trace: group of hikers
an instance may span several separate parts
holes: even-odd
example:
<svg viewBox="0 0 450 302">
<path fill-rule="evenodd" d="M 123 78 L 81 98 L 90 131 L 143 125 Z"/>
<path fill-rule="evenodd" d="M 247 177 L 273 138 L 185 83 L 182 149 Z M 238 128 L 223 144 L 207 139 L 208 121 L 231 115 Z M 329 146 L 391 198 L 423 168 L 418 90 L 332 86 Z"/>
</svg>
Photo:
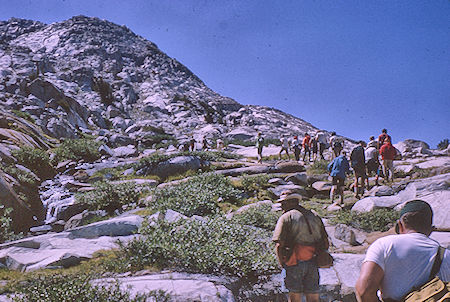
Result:
<svg viewBox="0 0 450 302">
<path fill-rule="evenodd" d="M 308 162 L 315 161 L 319 158 L 325 161 L 324 152 L 329 147 L 332 159 L 327 168 L 332 178 L 333 187 L 329 195 L 333 203 L 335 195 L 340 195 L 341 199 L 335 205 L 342 204 L 344 199 L 343 190 L 346 174 L 350 173 L 350 168 L 352 168 L 354 176 L 354 187 L 355 197 L 358 198 L 364 193 L 364 185 L 369 191 L 369 176 L 375 174 L 375 185 L 379 185 L 379 177 L 382 175 L 385 181 L 393 181 L 394 177 L 394 170 L 393 161 L 399 154 L 392 144 L 391 138 L 387 133 L 387 129 L 383 129 L 377 140 L 372 135 L 367 143 L 361 140 L 358 144 L 351 152 L 350 157 L 350 163 L 347 157 L 347 153 L 344 149 L 344 139 L 332 131 L 331 136 L 327 141 L 327 136 L 323 131 L 319 131 L 313 136 L 306 133 L 301 141 L 296 135 L 291 141 L 286 137 L 280 138 L 281 148 L 279 155 L 280 160 L 283 152 L 287 154 L 289 161 L 290 159 L 289 149 L 293 151 L 296 161 L 300 161 L 300 155 L 303 148 L 303 162 L 308 158 Z M 259 132 L 256 139 L 256 144 L 258 156 L 258 162 L 262 163 L 262 152 L 264 144 L 264 139 L 261 132 Z M 379 160 L 380 155 L 382 161 Z"/>
</svg>

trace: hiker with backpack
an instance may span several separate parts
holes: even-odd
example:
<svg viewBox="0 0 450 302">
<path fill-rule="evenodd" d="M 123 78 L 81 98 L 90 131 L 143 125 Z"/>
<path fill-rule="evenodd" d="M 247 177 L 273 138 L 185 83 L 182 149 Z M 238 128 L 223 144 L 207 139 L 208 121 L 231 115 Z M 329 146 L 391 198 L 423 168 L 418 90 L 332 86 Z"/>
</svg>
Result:
<svg viewBox="0 0 450 302">
<path fill-rule="evenodd" d="M 359 141 L 359 145 L 354 148 L 351 153 L 350 158 L 351 165 L 354 172 L 354 176 L 355 180 L 354 185 L 355 198 L 359 199 L 359 193 L 363 194 L 364 192 L 365 179 L 367 178 L 366 174 L 365 157 L 364 149 L 365 143 L 364 141 Z M 359 186 L 359 179 L 361 179 L 361 186 Z"/>
<path fill-rule="evenodd" d="M 380 185 L 378 183 L 379 177 L 381 173 L 379 159 L 379 153 L 377 149 L 377 143 L 374 139 L 374 135 L 369 138 L 369 141 L 365 150 L 366 167 L 367 175 L 366 181 L 367 185 L 367 190 L 370 190 L 369 182 L 369 178 L 374 172 L 375 176 L 375 184 L 376 186 Z"/>
<path fill-rule="evenodd" d="M 391 143 L 390 139 L 385 139 L 383 144 L 379 152 L 382 158 L 382 167 L 385 180 L 385 181 L 389 181 L 389 178 L 393 183 L 394 177 L 394 171 L 393 160 L 395 159 L 397 152 L 395 148 Z"/>
<path fill-rule="evenodd" d="M 429 237 L 433 229 L 432 223 L 433 213 L 431 206 L 423 200 L 413 200 L 406 203 L 400 212 L 400 217 L 396 224 L 396 235 L 390 235 L 378 239 L 368 248 L 355 288 L 358 301 L 379 301 L 376 292 L 380 289 L 382 300 L 386 302 L 400 301 L 449 301 L 450 295 L 444 300 L 440 300 L 434 295 L 438 293 L 437 283 L 441 283 L 441 291 L 445 292 L 445 285 L 441 282 L 447 282 L 447 294 L 450 278 L 450 250 L 441 248 L 438 242 Z M 422 299 L 418 298 L 417 288 L 422 287 Z M 436 275 L 441 280 L 433 279 Z"/>
<path fill-rule="evenodd" d="M 328 164 L 327 169 L 329 173 L 332 178 L 332 187 L 330 191 L 330 197 L 332 205 L 344 204 L 344 194 L 343 190 L 345 183 L 345 179 L 346 175 L 349 171 L 349 165 L 348 161 L 346 157 L 346 152 L 342 150 L 342 154 L 336 157 L 333 161 Z M 340 197 L 340 202 L 333 203 L 336 190 Z"/>
<path fill-rule="evenodd" d="M 380 149 L 386 141 L 392 141 L 390 136 L 387 133 L 387 129 L 382 129 L 382 133 L 379 135 L 378 139 L 378 143 L 377 148 Z"/>
<path fill-rule="evenodd" d="M 292 143 L 295 159 L 298 162 L 300 159 L 301 147 L 301 143 L 299 139 L 298 140 L 298 136 L 294 136 Z"/>
<path fill-rule="evenodd" d="M 312 162 L 313 161 L 314 163 L 317 159 L 318 152 L 319 148 L 319 144 L 315 136 L 312 136 L 311 139 L 310 143 L 311 147 L 311 151 L 313 158 Z"/>
<path fill-rule="evenodd" d="M 276 201 L 281 203 L 281 207 L 284 213 L 278 220 L 274 232 L 272 239 L 276 244 L 275 250 L 279 263 L 284 269 L 286 274 L 284 280 L 285 286 L 289 291 L 289 301 L 294 302 L 302 302 L 302 294 L 304 294 L 307 302 L 319 302 L 319 279 L 318 262 L 316 256 L 321 251 L 326 251 L 329 246 L 328 236 L 321 218 L 317 215 L 298 204 L 302 199 L 301 195 L 290 192 L 283 192 L 280 199 Z"/>
<path fill-rule="evenodd" d="M 335 131 L 331 133 L 330 142 L 329 140 L 332 151 L 333 158 L 335 158 L 339 156 L 344 147 L 344 143 L 342 138 L 337 136 Z"/>
</svg>

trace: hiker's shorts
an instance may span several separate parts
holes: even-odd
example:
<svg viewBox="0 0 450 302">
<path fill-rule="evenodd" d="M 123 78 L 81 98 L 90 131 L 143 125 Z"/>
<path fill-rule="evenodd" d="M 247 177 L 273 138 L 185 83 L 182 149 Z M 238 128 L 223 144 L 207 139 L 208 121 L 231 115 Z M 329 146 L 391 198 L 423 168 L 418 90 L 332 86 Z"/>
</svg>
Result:
<svg viewBox="0 0 450 302">
<path fill-rule="evenodd" d="M 317 267 L 315 263 L 311 261 L 298 261 L 297 265 L 285 267 L 286 272 L 286 276 L 284 280 L 285 286 L 290 292 L 310 294 L 315 293 L 319 293 L 319 272 Z"/>
</svg>

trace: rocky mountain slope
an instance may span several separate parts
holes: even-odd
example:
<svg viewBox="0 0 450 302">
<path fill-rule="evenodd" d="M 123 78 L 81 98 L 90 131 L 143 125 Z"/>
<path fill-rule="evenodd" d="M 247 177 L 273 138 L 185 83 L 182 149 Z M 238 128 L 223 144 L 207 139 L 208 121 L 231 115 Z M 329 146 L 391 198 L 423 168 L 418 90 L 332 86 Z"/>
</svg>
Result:
<svg viewBox="0 0 450 302">
<path fill-rule="evenodd" d="M 210 89 L 196 76 L 178 61 L 169 57 L 153 43 L 131 32 L 128 28 L 95 18 L 78 16 L 65 21 L 48 25 L 33 21 L 18 19 L 0 22 L 0 108 L 18 110 L 28 113 L 47 134 L 56 137 L 76 137 L 77 128 L 94 130 L 105 129 L 114 132 L 125 132 L 134 138 L 163 132 L 177 136 L 188 135 L 216 137 L 223 136 L 246 138 L 254 136 L 257 131 L 262 131 L 268 136 L 277 137 L 281 134 L 296 134 L 316 130 L 311 124 L 274 109 L 257 106 L 244 106 L 229 98 L 221 96 Z"/>
</svg>

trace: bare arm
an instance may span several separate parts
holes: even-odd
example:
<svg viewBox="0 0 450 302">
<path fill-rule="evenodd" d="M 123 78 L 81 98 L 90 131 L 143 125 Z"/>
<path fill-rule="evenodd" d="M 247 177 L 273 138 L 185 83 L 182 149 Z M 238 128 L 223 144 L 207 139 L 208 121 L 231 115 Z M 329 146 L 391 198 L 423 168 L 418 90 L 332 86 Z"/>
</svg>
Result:
<svg viewBox="0 0 450 302">
<path fill-rule="evenodd" d="M 284 246 L 284 242 L 282 241 L 280 241 L 276 243 L 275 252 L 279 263 L 281 267 L 283 267 L 283 263 L 281 250 Z"/>
<path fill-rule="evenodd" d="M 379 265 L 372 261 L 364 262 L 361 268 L 360 275 L 357 281 L 355 286 L 357 298 L 358 301 L 366 302 L 379 301 L 377 295 L 377 291 L 380 287 L 382 280 L 384 276 L 384 272 Z"/>
</svg>

